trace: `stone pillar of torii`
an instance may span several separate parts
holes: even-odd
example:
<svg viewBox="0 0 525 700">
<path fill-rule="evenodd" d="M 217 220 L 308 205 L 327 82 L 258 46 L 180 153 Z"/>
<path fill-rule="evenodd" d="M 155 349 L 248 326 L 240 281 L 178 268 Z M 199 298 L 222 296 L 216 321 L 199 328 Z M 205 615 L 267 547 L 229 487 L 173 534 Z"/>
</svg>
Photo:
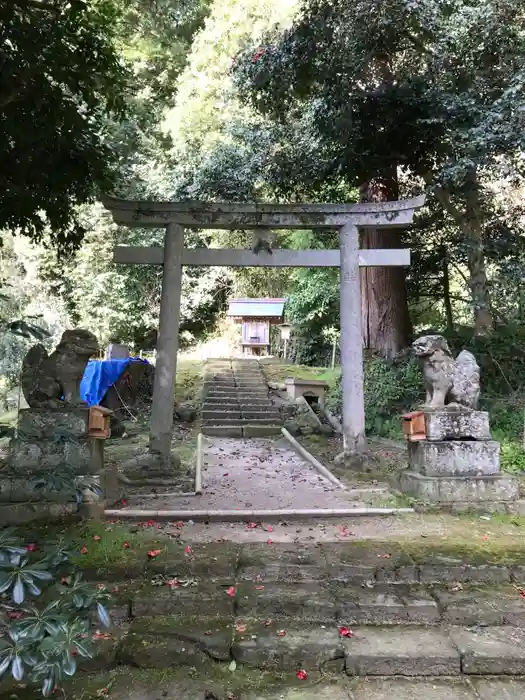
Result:
<svg viewBox="0 0 525 700">
<path fill-rule="evenodd" d="M 167 465 L 169 461 L 173 426 L 173 414 L 180 313 L 180 301 L 183 266 L 274 267 L 340 267 L 340 335 L 343 415 L 343 455 L 352 455 L 366 451 L 363 375 L 363 348 L 361 322 L 360 266 L 410 266 L 410 253 L 408 249 L 359 249 L 359 228 L 405 228 L 412 223 L 414 212 L 424 204 L 424 196 L 406 200 L 360 204 L 226 204 L 221 203 L 130 201 L 106 197 L 103 202 L 117 224 L 132 227 L 165 228 L 164 247 L 115 247 L 114 256 L 115 263 L 164 265 L 157 346 L 157 355 L 150 432 L 150 457 L 158 459 L 159 465 Z M 184 232 L 185 228 L 208 229 L 252 230 L 261 240 L 263 245 L 256 245 L 253 250 L 215 249 L 202 248 L 188 249 L 184 247 Z M 339 250 L 300 250 L 270 249 L 267 243 L 270 229 L 339 230 Z"/>
</svg>

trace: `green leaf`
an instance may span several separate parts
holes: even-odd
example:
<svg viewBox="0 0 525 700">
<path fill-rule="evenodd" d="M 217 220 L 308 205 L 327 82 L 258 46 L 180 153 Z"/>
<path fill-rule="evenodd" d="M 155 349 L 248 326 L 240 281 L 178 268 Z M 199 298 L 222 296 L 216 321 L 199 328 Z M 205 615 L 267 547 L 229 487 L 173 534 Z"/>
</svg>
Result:
<svg viewBox="0 0 525 700">
<path fill-rule="evenodd" d="M 102 625 L 108 629 L 111 625 L 111 620 L 108 612 L 106 608 L 101 603 L 97 603 L 97 611 L 99 619 Z"/>
<path fill-rule="evenodd" d="M 76 672 L 77 664 L 75 658 L 71 656 L 69 656 L 66 660 L 63 665 L 63 670 L 66 675 L 71 676 Z"/>
<path fill-rule="evenodd" d="M 19 604 L 23 603 L 25 597 L 25 593 L 24 584 L 20 576 L 17 576 L 15 584 L 13 590 L 13 599 L 15 603 Z"/>
<path fill-rule="evenodd" d="M 48 697 L 52 694 L 54 687 L 54 682 L 53 678 L 47 678 L 43 681 L 42 688 L 42 694 L 44 697 Z"/>
<path fill-rule="evenodd" d="M 12 662 L 12 674 L 15 680 L 20 681 L 24 676 L 24 671 L 22 661 L 19 655 L 15 655 L 15 656 Z"/>
</svg>

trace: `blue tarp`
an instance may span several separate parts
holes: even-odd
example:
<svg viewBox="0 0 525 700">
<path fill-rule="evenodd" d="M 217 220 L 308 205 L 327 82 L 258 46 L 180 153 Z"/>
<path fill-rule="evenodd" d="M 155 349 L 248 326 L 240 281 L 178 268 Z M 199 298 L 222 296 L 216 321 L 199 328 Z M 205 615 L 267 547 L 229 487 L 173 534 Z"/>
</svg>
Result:
<svg viewBox="0 0 525 700">
<path fill-rule="evenodd" d="M 82 400 L 86 401 L 89 406 L 99 405 L 107 391 L 120 377 L 126 369 L 130 362 L 145 362 L 144 360 L 129 358 L 120 360 L 108 360 L 100 361 L 91 359 L 86 367 L 80 387 L 80 393 Z"/>
</svg>

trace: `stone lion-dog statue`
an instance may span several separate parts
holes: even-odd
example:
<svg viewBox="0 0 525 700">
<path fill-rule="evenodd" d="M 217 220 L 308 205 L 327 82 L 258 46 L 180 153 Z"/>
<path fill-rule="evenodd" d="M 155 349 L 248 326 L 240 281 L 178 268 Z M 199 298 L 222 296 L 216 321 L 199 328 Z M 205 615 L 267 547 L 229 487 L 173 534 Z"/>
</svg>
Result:
<svg viewBox="0 0 525 700">
<path fill-rule="evenodd" d="M 442 335 L 427 335 L 416 339 L 412 345 L 412 351 L 422 362 L 423 374 L 426 392 L 425 408 L 438 409 L 446 406 L 476 409 L 478 405 L 480 390 L 480 371 L 479 366 L 473 354 L 466 350 L 462 351 L 454 361 L 452 354 L 446 340 Z"/>
<path fill-rule="evenodd" d="M 43 345 L 37 344 L 30 349 L 23 360 L 22 373 L 22 390 L 28 404 L 33 408 L 59 408 L 65 405 L 80 406 L 85 405 L 80 396 L 80 384 L 87 364 L 90 358 L 99 352 L 99 344 L 95 335 L 88 330 L 80 329 L 72 329 L 64 332 L 58 345 L 54 352 L 49 355 Z"/>
</svg>

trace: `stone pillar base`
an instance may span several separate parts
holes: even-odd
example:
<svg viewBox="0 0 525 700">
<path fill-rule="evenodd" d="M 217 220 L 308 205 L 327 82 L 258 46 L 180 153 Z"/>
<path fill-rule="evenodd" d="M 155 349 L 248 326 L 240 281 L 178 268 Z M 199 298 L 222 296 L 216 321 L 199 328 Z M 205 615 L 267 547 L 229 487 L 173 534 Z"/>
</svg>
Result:
<svg viewBox="0 0 525 700">
<path fill-rule="evenodd" d="M 402 491 L 425 504 L 446 505 L 457 503 L 469 504 L 474 507 L 491 503 L 511 503 L 519 499 L 519 483 L 516 478 L 500 474 L 469 476 L 429 476 L 411 471 L 405 471 L 400 474 L 400 487 Z"/>
<path fill-rule="evenodd" d="M 58 408 L 28 408 L 19 411 L 18 434 L 11 442 L 8 462 L 0 477 L 0 504 L 27 504 L 24 516 L 27 520 L 36 519 L 57 512 L 79 512 L 84 504 L 85 514 L 102 516 L 105 503 L 104 452 L 104 440 L 93 438 L 89 432 L 89 410 L 87 406 L 65 406 Z M 78 508 L 75 493 L 76 488 L 82 493 L 82 502 Z"/>
</svg>

